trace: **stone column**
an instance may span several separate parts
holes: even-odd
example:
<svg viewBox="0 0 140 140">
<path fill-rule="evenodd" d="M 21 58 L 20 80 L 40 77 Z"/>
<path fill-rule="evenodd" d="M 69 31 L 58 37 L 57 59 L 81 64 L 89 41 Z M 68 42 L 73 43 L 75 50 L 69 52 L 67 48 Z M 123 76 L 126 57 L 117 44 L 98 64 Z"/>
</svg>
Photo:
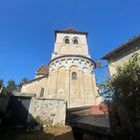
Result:
<svg viewBox="0 0 140 140">
<path fill-rule="evenodd" d="M 79 73 L 80 77 L 79 82 L 80 80 L 80 95 L 81 101 L 84 106 L 85 102 L 85 98 L 84 87 L 84 74 L 83 70 L 80 70 Z"/>
<path fill-rule="evenodd" d="M 56 78 L 55 76 L 56 80 L 55 91 L 55 95 L 57 99 L 57 91 L 58 93 L 57 89 L 58 85 L 57 87 L 58 83 L 58 69 L 56 72 Z"/>
<path fill-rule="evenodd" d="M 85 75 L 83 70 L 83 95 L 84 103 L 83 101 L 84 105 L 86 103 L 85 96 Z"/>
<path fill-rule="evenodd" d="M 92 79 L 93 89 L 94 97 L 94 101 L 96 105 L 96 98 L 97 94 L 96 87 L 95 74 L 93 74 Z"/>
<path fill-rule="evenodd" d="M 48 86 L 47 84 L 48 89 L 47 87 L 47 92 L 46 97 L 49 97 L 50 91 L 51 85 L 50 87 L 51 83 L 50 84 L 51 80 L 51 74 L 49 74 L 48 79 Z"/>
<path fill-rule="evenodd" d="M 66 68 L 66 86 L 65 84 L 66 94 L 65 92 L 68 108 L 70 104 L 69 102 L 70 100 L 70 95 L 69 97 L 70 93 L 70 85 L 69 87 L 70 83 L 70 78 L 69 74 L 70 76 L 69 72 L 70 74 L 70 69 L 68 68 Z"/>
</svg>

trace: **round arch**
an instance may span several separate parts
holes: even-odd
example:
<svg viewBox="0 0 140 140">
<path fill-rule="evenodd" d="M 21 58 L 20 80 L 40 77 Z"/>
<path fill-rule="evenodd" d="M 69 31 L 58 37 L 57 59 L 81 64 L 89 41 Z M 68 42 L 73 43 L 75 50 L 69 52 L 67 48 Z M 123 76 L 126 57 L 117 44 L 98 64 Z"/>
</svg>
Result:
<svg viewBox="0 0 140 140">
<path fill-rule="evenodd" d="M 72 39 L 68 36 L 65 36 L 63 40 L 64 43 L 66 44 L 70 44 L 71 40 Z"/>
<path fill-rule="evenodd" d="M 73 37 L 72 41 L 74 45 L 75 44 L 80 44 L 80 40 L 79 37 Z"/>
<path fill-rule="evenodd" d="M 60 66 L 62 67 L 58 68 L 58 72 L 57 83 L 57 90 L 60 90 L 65 91 L 66 75 L 66 68 L 64 66 Z"/>
<path fill-rule="evenodd" d="M 67 52 L 67 47 L 64 45 L 60 47 L 60 50 L 61 54 L 66 54 Z"/>
<path fill-rule="evenodd" d="M 76 54 L 82 54 L 82 48 L 80 46 L 76 46 L 75 49 Z"/>
</svg>

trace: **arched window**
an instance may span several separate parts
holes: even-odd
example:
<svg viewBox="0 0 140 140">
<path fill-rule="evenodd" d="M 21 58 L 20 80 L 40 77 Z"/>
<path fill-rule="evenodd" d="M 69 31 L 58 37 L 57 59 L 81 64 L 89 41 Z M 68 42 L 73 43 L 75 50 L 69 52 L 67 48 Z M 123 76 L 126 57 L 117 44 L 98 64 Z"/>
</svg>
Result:
<svg viewBox="0 0 140 140">
<path fill-rule="evenodd" d="M 44 88 L 41 88 L 40 97 L 43 97 L 44 95 Z"/>
<path fill-rule="evenodd" d="M 77 76 L 76 72 L 72 72 L 72 80 L 77 80 Z"/>
<path fill-rule="evenodd" d="M 78 39 L 76 37 L 73 41 L 74 44 L 78 44 Z"/>
<path fill-rule="evenodd" d="M 69 44 L 70 43 L 69 38 L 66 38 L 65 41 L 66 44 Z"/>
</svg>

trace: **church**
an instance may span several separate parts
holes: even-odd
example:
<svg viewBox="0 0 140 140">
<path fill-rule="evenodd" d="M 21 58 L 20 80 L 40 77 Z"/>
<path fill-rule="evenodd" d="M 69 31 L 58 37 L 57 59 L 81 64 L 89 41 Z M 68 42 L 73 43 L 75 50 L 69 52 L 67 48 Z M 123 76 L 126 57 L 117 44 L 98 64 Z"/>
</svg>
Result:
<svg viewBox="0 0 140 140">
<path fill-rule="evenodd" d="M 29 94 L 34 96 L 37 98 L 41 98 L 56 99 L 65 100 L 68 108 L 71 108 L 98 104 L 101 102 L 101 98 L 98 93 L 96 85 L 95 75 L 95 71 L 96 65 L 95 61 L 91 59 L 88 49 L 87 39 L 88 33 L 86 32 L 77 31 L 77 30 L 73 28 L 69 28 L 65 30 L 55 30 L 55 38 L 54 51 L 52 55 L 51 59 L 48 65 L 42 65 L 37 71 L 34 79 L 29 81 L 25 84 L 23 86 L 21 90 L 21 94 Z"/>
</svg>

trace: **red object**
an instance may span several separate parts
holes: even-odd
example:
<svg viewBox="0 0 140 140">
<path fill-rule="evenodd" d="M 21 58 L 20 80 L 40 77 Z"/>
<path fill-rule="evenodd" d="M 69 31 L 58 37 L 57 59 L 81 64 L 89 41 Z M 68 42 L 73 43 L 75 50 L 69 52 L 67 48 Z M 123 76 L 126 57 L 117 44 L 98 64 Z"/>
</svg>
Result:
<svg viewBox="0 0 140 140">
<path fill-rule="evenodd" d="M 103 103 L 104 104 L 95 105 L 91 106 L 91 111 L 96 114 L 96 113 L 99 114 L 104 114 L 108 113 L 108 108 L 107 104 Z"/>
</svg>

